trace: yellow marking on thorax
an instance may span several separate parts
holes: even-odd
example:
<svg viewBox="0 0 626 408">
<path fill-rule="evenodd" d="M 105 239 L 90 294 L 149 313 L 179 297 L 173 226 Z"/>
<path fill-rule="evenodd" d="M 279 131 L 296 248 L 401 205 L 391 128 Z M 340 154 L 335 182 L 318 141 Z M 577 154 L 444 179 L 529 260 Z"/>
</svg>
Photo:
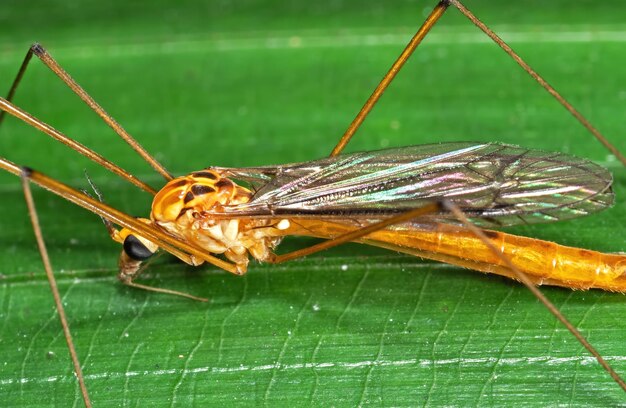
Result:
<svg viewBox="0 0 626 408">
<path fill-rule="evenodd" d="M 221 176 L 218 172 L 211 170 L 204 170 L 171 180 L 158 192 L 153 201 L 152 208 L 152 219 L 160 223 L 174 223 L 188 211 L 200 212 L 220 212 L 223 206 L 247 203 L 253 194 L 247 189 L 236 184 L 227 178 Z"/>
</svg>

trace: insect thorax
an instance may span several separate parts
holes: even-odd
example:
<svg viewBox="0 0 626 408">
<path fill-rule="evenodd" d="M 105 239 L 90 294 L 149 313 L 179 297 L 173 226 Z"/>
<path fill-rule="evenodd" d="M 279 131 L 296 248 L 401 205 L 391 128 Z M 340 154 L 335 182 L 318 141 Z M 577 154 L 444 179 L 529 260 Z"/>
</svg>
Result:
<svg viewBox="0 0 626 408">
<path fill-rule="evenodd" d="M 156 226 L 179 238 L 215 254 L 223 254 L 226 258 L 235 263 L 241 272 L 245 272 L 248 262 L 248 254 L 261 261 L 267 260 L 273 249 L 280 241 L 282 235 L 280 231 L 288 226 L 285 220 L 281 222 L 262 219 L 229 219 L 217 217 L 226 207 L 249 202 L 252 197 L 252 192 L 246 188 L 238 185 L 215 170 L 204 170 L 171 180 L 156 194 L 152 205 L 151 218 Z"/>
</svg>

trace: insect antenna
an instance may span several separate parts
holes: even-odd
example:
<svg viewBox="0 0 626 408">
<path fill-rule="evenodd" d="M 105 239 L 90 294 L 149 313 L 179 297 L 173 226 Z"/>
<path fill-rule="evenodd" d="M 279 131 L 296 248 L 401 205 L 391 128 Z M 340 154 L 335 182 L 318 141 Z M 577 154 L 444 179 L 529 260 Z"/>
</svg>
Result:
<svg viewBox="0 0 626 408">
<path fill-rule="evenodd" d="M 102 193 L 92 180 L 88 174 L 87 170 L 85 168 L 84 174 L 90 186 L 95 194 L 97 198 L 101 203 L 105 203 Z M 115 229 L 113 223 L 104 217 L 100 216 L 100 217 L 106 228 L 110 236 L 113 236 Z M 81 189 L 83 193 L 91 197 L 91 195 L 87 190 Z"/>
<path fill-rule="evenodd" d="M 137 152 L 141 158 L 145 161 L 168 181 L 172 179 L 172 175 L 131 136 L 120 124 L 97 103 L 57 62 L 47 51 L 44 47 L 35 42 L 29 49 L 7 95 L 6 100 L 11 102 L 33 55 L 38 58 L 66 84 L 90 108 L 119 136 Z M 0 125 L 5 117 L 5 112 L 0 112 Z"/>
<path fill-rule="evenodd" d="M 42 260 L 48 281 L 51 289 L 58 314 L 69 351 L 84 402 L 87 407 L 91 407 L 91 402 L 89 397 L 87 388 L 85 384 L 80 362 L 74 345 L 72 336 L 56 282 L 48 254 L 41 230 L 35 205 L 29 183 L 29 175 L 31 170 L 27 168 L 23 168 L 20 175 L 22 186 L 38 247 Z"/>
</svg>

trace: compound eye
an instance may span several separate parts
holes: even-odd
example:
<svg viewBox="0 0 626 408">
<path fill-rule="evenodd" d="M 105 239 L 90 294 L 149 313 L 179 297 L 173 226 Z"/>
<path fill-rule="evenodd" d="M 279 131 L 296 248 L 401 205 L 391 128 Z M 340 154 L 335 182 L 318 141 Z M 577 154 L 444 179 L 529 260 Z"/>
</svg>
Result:
<svg viewBox="0 0 626 408">
<path fill-rule="evenodd" d="M 138 261 L 142 261 L 147 259 L 154 254 L 148 249 L 137 237 L 131 234 L 126 237 L 123 244 L 123 248 L 125 253 L 131 258 Z"/>
</svg>

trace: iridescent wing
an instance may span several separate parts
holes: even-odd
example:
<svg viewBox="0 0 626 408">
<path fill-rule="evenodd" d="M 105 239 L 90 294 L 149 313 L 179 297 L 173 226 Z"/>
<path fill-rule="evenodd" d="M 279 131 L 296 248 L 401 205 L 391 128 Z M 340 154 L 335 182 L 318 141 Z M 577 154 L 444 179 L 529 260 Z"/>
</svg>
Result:
<svg viewBox="0 0 626 408">
<path fill-rule="evenodd" d="M 550 153 L 503 144 L 445 143 L 349 154 L 307 162 L 265 167 L 229 169 L 215 168 L 233 178 L 249 182 L 256 191 L 250 203 L 225 208 L 226 212 L 238 216 L 322 216 L 334 218 L 379 219 L 412 209 L 433 201 L 445 198 L 452 200 L 469 215 L 483 225 L 501 226 L 528 223 L 546 222 L 583 216 L 608 207 L 613 203 L 612 176 L 606 169 L 589 161 L 560 153 Z M 439 214 L 435 220 L 453 220 L 447 214 Z"/>
</svg>

